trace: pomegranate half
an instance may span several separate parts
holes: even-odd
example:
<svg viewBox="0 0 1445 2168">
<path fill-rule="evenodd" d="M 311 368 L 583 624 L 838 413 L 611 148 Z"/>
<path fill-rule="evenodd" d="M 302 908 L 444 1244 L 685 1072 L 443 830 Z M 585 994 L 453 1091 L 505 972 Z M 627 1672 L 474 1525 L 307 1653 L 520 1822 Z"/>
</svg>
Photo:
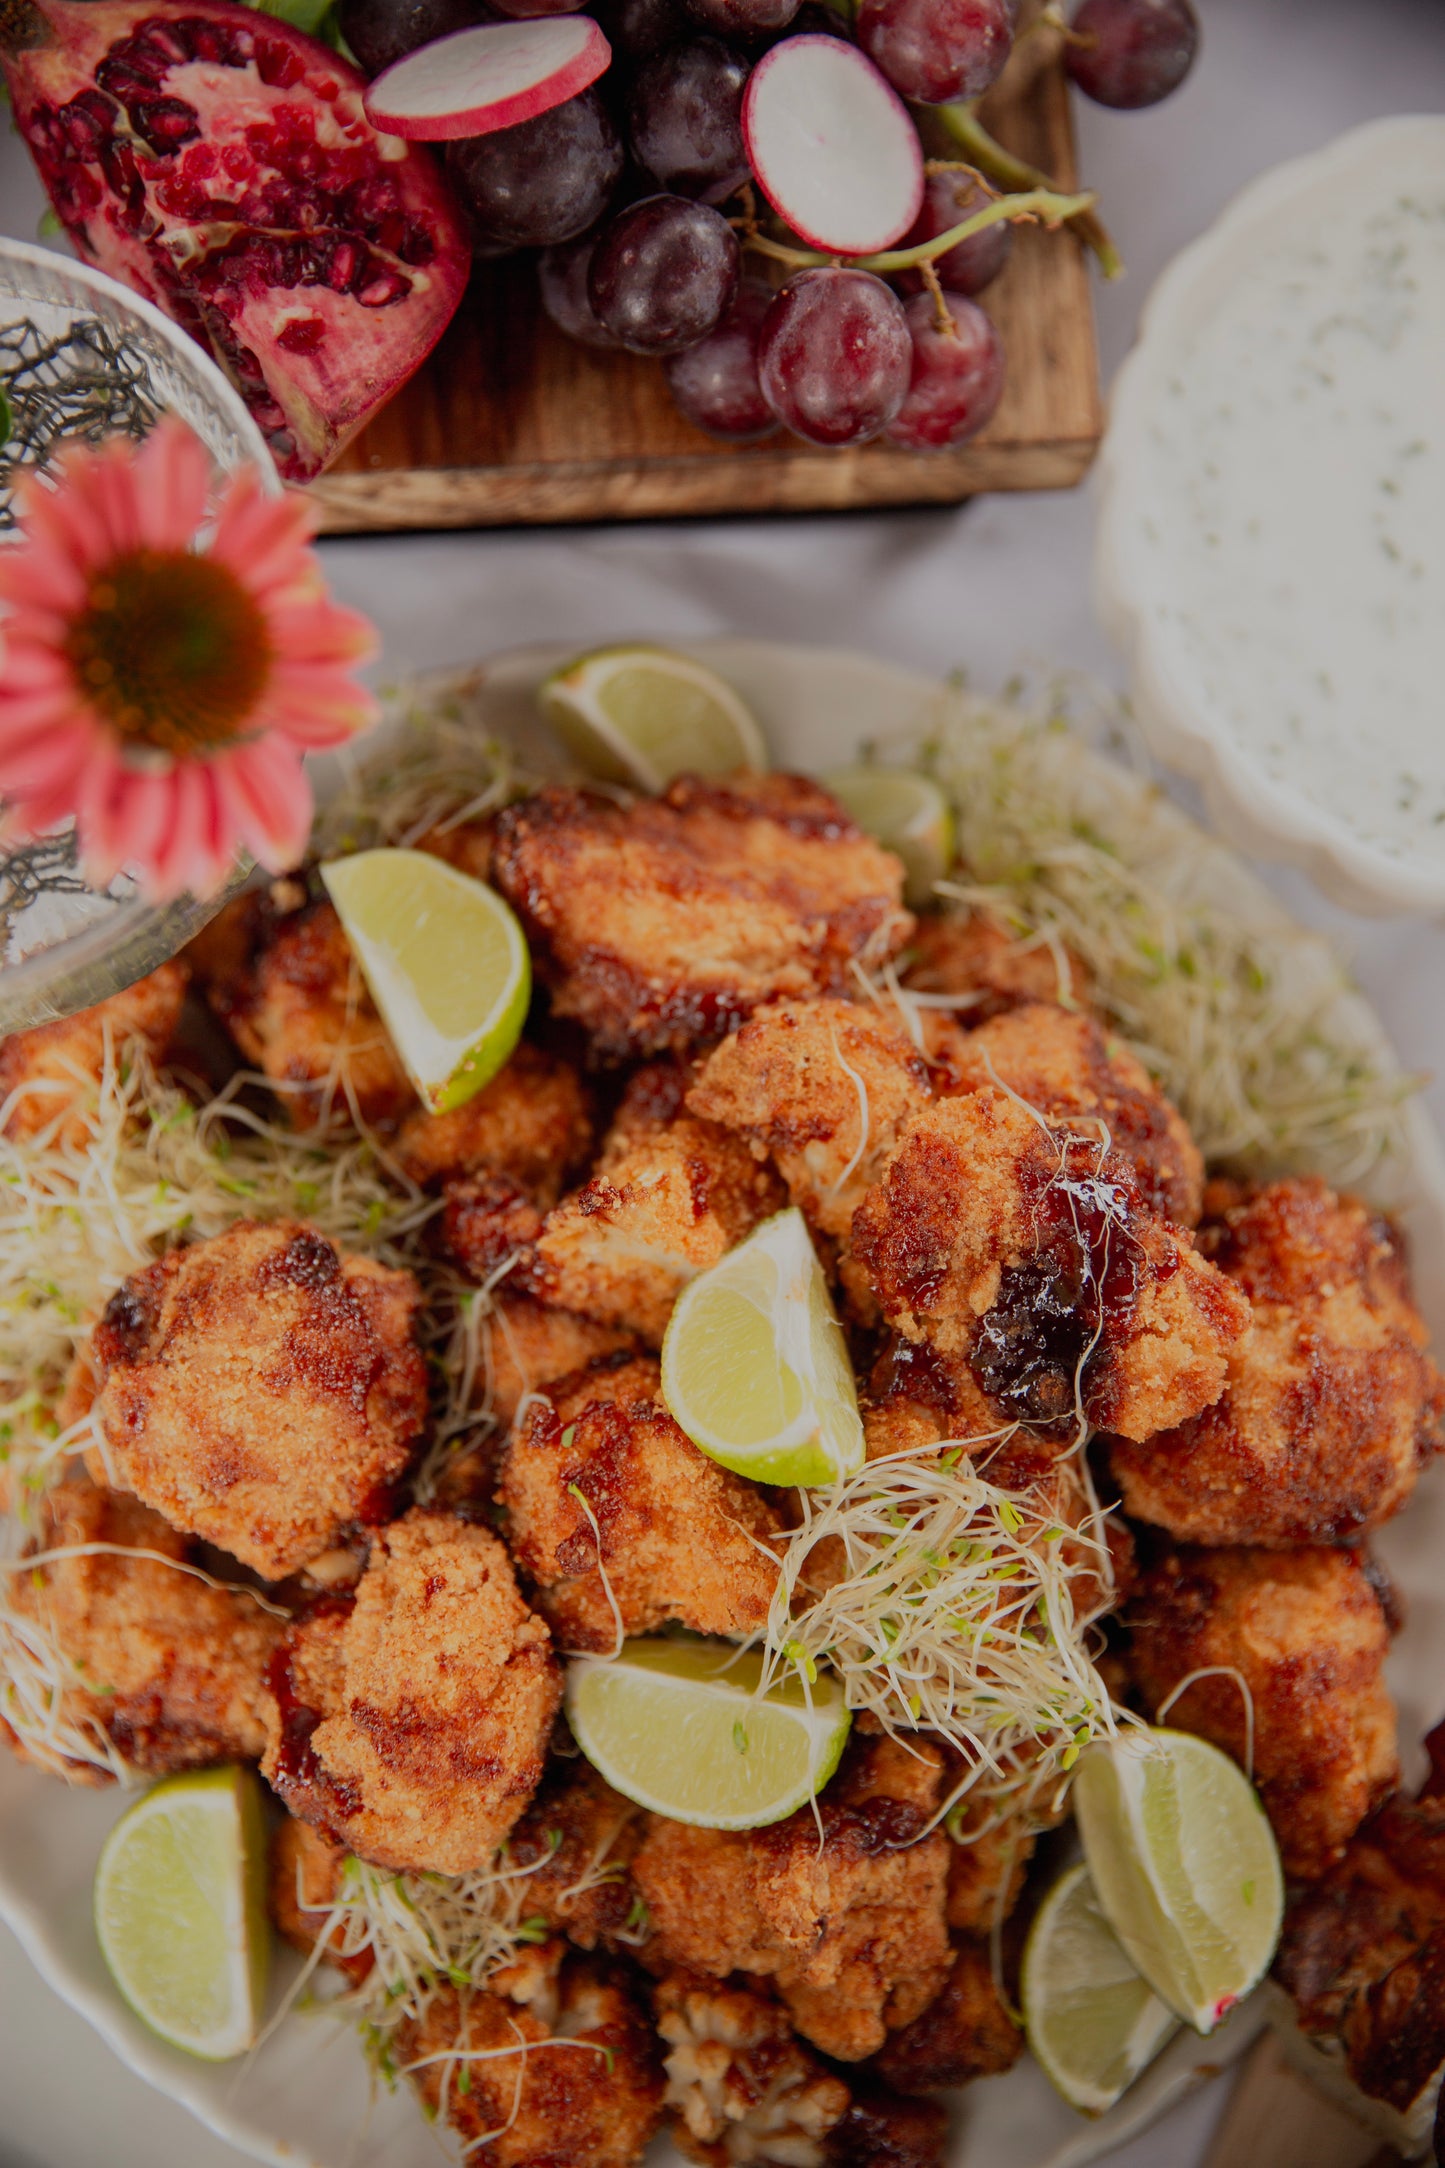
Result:
<svg viewBox="0 0 1445 2168">
<path fill-rule="evenodd" d="M 17 119 L 57 213 L 82 256 L 160 306 L 215 355 L 255 415 L 284 477 L 302 481 L 316 475 L 420 364 L 449 322 L 465 289 L 471 257 L 461 220 L 428 153 L 375 131 L 362 109 L 363 79 L 330 48 L 266 14 L 214 0 L 0 0 L 0 55 Z"/>
</svg>

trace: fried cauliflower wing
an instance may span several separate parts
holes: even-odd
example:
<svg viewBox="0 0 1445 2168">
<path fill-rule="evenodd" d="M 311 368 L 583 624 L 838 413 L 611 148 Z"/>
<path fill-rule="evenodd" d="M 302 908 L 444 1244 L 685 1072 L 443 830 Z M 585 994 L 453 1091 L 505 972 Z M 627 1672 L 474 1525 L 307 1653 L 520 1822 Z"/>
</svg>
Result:
<svg viewBox="0 0 1445 2168">
<path fill-rule="evenodd" d="M 619 1633 L 639 1634 L 673 1619 L 704 1633 L 753 1633 L 764 1625 L 779 1569 L 767 1546 L 783 1525 L 769 1494 L 709 1459 L 692 1444 L 659 1401 L 656 1363 L 640 1359 L 620 1368 L 602 1367 L 556 1385 L 552 1402 L 532 1402 L 514 1432 L 502 1461 L 497 1498 L 506 1510 L 511 1549 L 563 1647 L 611 1651 Z"/>
<path fill-rule="evenodd" d="M 155 1063 L 162 1059 L 177 1026 L 189 978 L 187 966 L 174 959 L 126 989 L 76 1014 L 0 1039 L 0 1129 L 13 1138 L 32 1138 L 50 1130 L 56 1143 L 83 1151 L 92 1138 L 86 1110 L 94 1106 L 108 1053 L 118 1059 L 129 1041 L 140 1040 Z"/>
<path fill-rule="evenodd" d="M 870 2066 L 896 2091 L 906 2094 L 924 2093 L 1006 2071 L 1019 2059 L 1024 2047 L 1023 2033 L 1008 2012 L 994 1979 L 988 1949 L 982 1941 L 966 1940 L 958 1944 L 946 1982 L 929 2006 L 906 2026 L 890 2034 Z"/>
<path fill-rule="evenodd" d="M 324 1939 L 324 1961 L 342 1971 L 357 1985 L 370 1974 L 375 1959 L 367 1948 L 349 1957 L 343 1953 L 339 1931 L 327 1928 L 327 1918 L 342 1895 L 344 1869 L 349 1855 L 345 1847 L 314 1826 L 287 1815 L 277 1827 L 271 1842 L 268 1889 L 271 1917 L 278 1931 L 291 1946 L 309 1956 Z"/>
<path fill-rule="evenodd" d="M 293 1626 L 272 1662 L 263 1773 L 293 1814 L 333 1835 L 362 1857 L 391 1870 L 459 1874 L 488 1865 L 494 1847 L 513 1827 L 540 1782 L 547 1740 L 561 1697 L 561 1679 L 546 1625 L 523 1603 L 504 1547 L 489 1531 L 447 1513 L 416 1508 L 374 1537 L 371 1558 L 352 1601 L 331 1598 Z"/>
<path fill-rule="evenodd" d="M 1145 1438 L 1211 1404 L 1225 1388 L 1228 1352 L 1248 1327 L 1249 1305 L 1242 1292 L 1196 1252 L 1188 1236 L 1150 1211 L 1122 1154 L 1056 1134 L 1001 1090 L 986 1086 L 929 1106 L 905 1127 L 900 1148 L 853 1218 L 852 1247 L 887 1321 L 905 1337 L 969 1361 L 976 1383 L 1004 1419 L 1067 1420 L 1075 1409 L 1076 1379 L 1089 1421 L 1131 1438 Z"/>
<path fill-rule="evenodd" d="M 402 1124 L 395 1153 L 408 1177 L 425 1188 L 458 1178 L 503 1175 L 545 1211 L 555 1204 L 566 1182 L 586 1163 L 593 1144 L 591 1097 L 576 1070 L 558 1057 L 523 1041 L 495 1077 L 475 1096 L 453 1111 L 436 1115 L 418 1107 Z"/>
<path fill-rule="evenodd" d="M 1364 1561 L 1351 1551 L 1318 1548 L 1287 1551 L 1182 1549 L 1169 1554 L 1143 1578 L 1130 1611 L 1130 1657 L 1137 1686 L 1151 1717 L 1190 1674 L 1214 1666 L 1231 1673 L 1198 1679 L 1171 1705 L 1168 1724 L 1206 1737 L 1245 1763 L 1249 1705 L 1253 1713 L 1254 1776 L 1290 1878 L 1313 1879 L 1328 1871 L 1362 1821 L 1398 1780 L 1395 1711 L 1382 1674 L 1390 1635 L 1386 1613 Z"/>
<path fill-rule="evenodd" d="M 1291 1545 L 1341 1539 L 1388 1519 L 1407 1503 L 1422 1465 L 1442 1447 L 1445 1383 L 1425 1350 L 1426 1329 L 1413 1302 L 1400 1243 L 1389 1226 L 1356 1200 L 1337 1196 L 1317 1177 L 1277 1181 L 1250 1193 L 1217 1186 L 1210 1196 L 1221 1212 L 1201 1233 L 1201 1245 L 1251 1300 L 1253 1328 L 1229 1353 L 1229 1383 L 1221 1400 L 1185 1424 L 1141 1443 L 1116 1447 L 1111 1463 L 1129 1513 L 1192 1543 Z"/>
<path fill-rule="evenodd" d="M 889 1741 L 860 1737 L 851 1742 L 842 1768 L 817 1803 L 824 1833 L 821 1847 L 812 1811 L 805 1809 L 770 1827 L 738 1833 L 690 1827 L 653 1816 L 632 1868 L 655 1930 L 646 1957 L 654 1968 L 673 1967 L 721 1979 L 736 1971 L 771 1978 L 797 2029 L 824 2053 L 843 2061 L 859 2061 L 880 2049 L 888 2031 L 917 2017 L 943 1985 L 951 1959 L 945 1920 L 949 1841 L 939 1830 L 922 1836 L 938 1797 L 941 1757 L 922 1744 L 916 1756 Z"/>
<path fill-rule="evenodd" d="M 229 1759 L 256 1759 L 264 1746 L 264 1672 L 284 1626 L 247 1592 L 225 1590 L 182 1568 L 192 1563 L 192 1546 L 157 1514 L 132 1497 L 100 1488 L 79 1474 L 54 1485 L 44 1498 L 31 1555 L 46 1562 L 6 1576 L 7 1607 L 53 1646 L 65 1669 L 54 1718 L 106 1743 L 131 1768 L 158 1775 Z M 99 1768 L 10 1735 L 22 1758 L 77 1783 L 107 1782 Z"/>
<path fill-rule="evenodd" d="M 547 1391 L 556 1381 L 614 1354 L 632 1356 L 642 1353 L 639 1339 L 622 1328 L 502 1290 L 486 1322 L 486 1405 L 497 1421 L 509 1426 L 525 1393 Z"/>
<path fill-rule="evenodd" d="M 1073 1008 L 1086 1008 L 1093 992 L 1087 967 L 1064 941 L 1021 930 L 999 912 L 983 907 L 932 912 L 920 917 L 903 961 L 903 983 L 909 991 L 959 997 L 958 1013 L 974 1024 L 1028 1003 L 1051 1003 Z"/>
<path fill-rule="evenodd" d="M 986 1937 L 1011 1915 L 1021 1895 L 1027 1870 L 1037 1842 L 1037 1825 L 1021 1814 L 1012 1814 L 977 1835 L 954 1841 L 949 1863 L 947 1909 L 950 1927 L 967 1936 Z"/>
<path fill-rule="evenodd" d="M 902 907 L 902 864 L 862 834 L 825 789 L 803 777 L 773 774 L 713 781 L 681 776 L 660 796 L 619 804 L 591 793 L 552 786 L 499 815 L 493 878 L 522 918 L 540 976 L 552 991 L 555 1013 L 578 1019 L 604 1057 L 624 1058 L 700 1046 L 731 1031 L 765 1000 L 846 991 L 852 963 L 880 963 L 907 937 L 912 921 Z"/>
<path fill-rule="evenodd" d="M 743 1139 L 716 1124 L 670 1109 L 679 1093 L 680 1074 L 669 1066 L 644 1070 L 630 1082 L 591 1178 L 548 1215 L 536 1244 L 529 1284 L 541 1300 L 633 1330 L 655 1347 L 660 1344 L 673 1303 L 686 1282 L 708 1268 L 786 1200 L 773 1171 L 757 1162 Z"/>
<path fill-rule="evenodd" d="M 177 1527 L 230 1552 L 267 1579 L 280 1580 L 330 1548 L 349 1524 L 383 1521 L 426 1422 L 425 1368 L 414 1334 L 420 1291 L 412 1275 L 339 1251 L 312 1226 L 250 1221 L 163 1257 L 122 1284 L 93 1332 L 90 1354 L 102 1382 L 95 1409 L 105 1448 L 91 1453 L 92 1469 L 133 1492 Z"/>
<path fill-rule="evenodd" d="M 846 1242 L 855 1210 L 897 1147 L 904 1124 L 928 1105 L 932 1095 L 926 1063 L 905 1032 L 883 1011 L 839 1000 L 777 1002 L 760 1009 L 704 1061 L 686 1102 L 693 1113 L 741 1134 L 760 1157 L 769 1156 L 784 1180 L 790 1198 L 821 1231 Z"/>
<path fill-rule="evenodd" d="M 663 2080 L 655 2036 L 632 1983 L 621 1971 L 597 1960 L 563 1954 L 564 1946 L 556 1943 L 515 1969 L 515 1982 L 499 1973 L 485 1992 L 444 1991 L 433 2000 L 422 2022 L 401 2028 L 394 2051 L 397 2065 L 410 2076 L 428 2111 L 486 2168 L 634 2168 L 661 2119 Z"/>
<path fill-rule="evenodd" d="M 666 2105 L 671 2135 L 685 2156 L 705 2168 L 753 2168 L 776 2162 L 790 2168 L 826 2168 L 828 2134 L 842 2121 L 851 2104 L 850 2087 L 799 2041 L 783 2008 L 752 1986 L 671 1972 L 658 1983 L 653 1997 L 658 2030 L 665 2045 Z"/>
<path fill-rule="evenodd" d="M 553 1934 L 560 1934 L 583 1950 L 614 1949 L 633 1932 L 638 1902 L 629 1867 L 642 1835 L 642 1811 L 616 1791 L 581 1757 L 572 1762 L 554 1761 L 542 1785 L 509 1838 L 508 1865 L 526 1874 L 522 1908 L 527 1918 L 541 1918 Z"/>
</svg>

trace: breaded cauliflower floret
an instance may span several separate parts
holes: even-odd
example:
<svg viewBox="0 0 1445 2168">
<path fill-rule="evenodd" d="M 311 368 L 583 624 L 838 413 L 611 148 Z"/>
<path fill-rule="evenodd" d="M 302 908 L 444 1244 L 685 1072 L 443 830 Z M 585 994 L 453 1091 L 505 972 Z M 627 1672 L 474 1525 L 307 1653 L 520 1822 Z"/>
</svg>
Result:
<svg viewBox="0 0 1445 2168">
<path fill-rule="evenodd" d="M 882 962 L 907 935 L 913 922 L 902 907 L 903 868 L 895 857 L 864 836 L 825 789 L 802 777 L 771 773 L 714 780 L 680 777 L 660 796 L 620 805 L 587 792 L 553 787 L 506 809 L 498 818 L 494 879 L 522 917 L 540 976 L 552 991 L 555 1013 L 579 1019 L 604 1056 L 622 1058 L 696 1047 L 727 1034 L 765 1000 L 847 991 L 851 964 Z"/>
<path fill-rule="evenodd" d="M 540 1782 L 547 1740 L 561 1697 L 561 1679 L 546 1625 L 523 1603 L 504 1547 L 488 1530 L 445 1513 L 415 1509 L 377 1535 L 354 1601 L 331 1600 L 294 1625 L 273 1662 L 263 1774 L 294 1814 L 337 1836 L 360 1856 L 391 1870 L 460 1874 L 488 1865 L 494 1847 L 514 1825 Z"/>
<path fill-rule="evenodd" d="M 615 1790 L 580 1756 L 573 1762 L 555 1761 L 508 1842 L 508 1865 L 526 1875 L 521 1904 L 526 1918 L 541 1918 L 551 1930 L 583 1949 L 614 1948 L 634 1933 L 638 1906 L 629 1866 L 642 1836 L 642 1811 Z"/>
<path fill-rule="evenodd" d="M 679 1071 L 646 1069 L 630 1082 L 590 1180 L 549 1214 L 536 1244 L 530 1284 L 542 1300 L 634 1330 L 654 1346 L 659 1346 L 674 1302 L 684 1284 L 717 1261 L 786 1199 L 776 1175 L 755 1160 L 744 1140 L 718 1125 L 669 1110 L 678 1092 Z"/>
<path fill-rule="evenodd" d="M 660 2122 L 663 2080 L 655 2037 L 634 1987 L 622 1972 L 594 1959 L 565 1955 L 558 1942 L 492 1981 L 490 1991 L 465 1994 L 446 1989 L 433 2000 L 422 2022 L 401 2028 L 393 2051 L 398 2067 L 409 2073 L 429 2113 L 458 2139 L 468 2156 L 493 2168 L 634 2168 Z"/>
<path fill-rule="evenodd" d="M 512 1436 L 502 1463 L 498 1499 L 507 1511 L 509 1543 L 563 1647 L 610 1651 L 620 1631 L 631 1636 L 673 1619 L 704 1633 L 752 1633 L 764 1625 L 779 1570 L 766 1545 L 783 1526 L 768 1493 L 713 1462 L 692 1444 L 659 1401 L 657 1365 L 642 1359 L 615 1370 L 606 1366 L 555 1386 L 552 1403 L 532 1402 Z"/>
<path fill-rule="evenodd" d="M 907 2026 L 891 2034 L 871 2065 L 891 2086 L 905 2094 L 925 2093 L 947 2086 L 957 2086 L 1010 2069 L 1024 2050 L 1024 2034 L 1008 2013 L 994 1979 L 988 1948 L 982 1941 L 966 1940 L 957 1945 L 953 1963 L 943 1987 L 926 2009 Z"/>
<path fill-rule="evenodd" d="M 370 1974 L 374 1961 L 369 1948 L 349 1957 L 343 1956 L 338 1929 L 327 1929 L 327 1920 L 342 1895 L 344 1873 L 349 1854 L 344 1846 L 313 1826 L 288 1814 L 276 1829 L 271 1843 L 269 1889 L 271 1917 L 280 1935 L 295 1948 L 309 1955 L 325 1935 L 324 1959 L 358 1984 Z"/>
<path fill-rule="evenodd" d="M 160 1062 L 176 1029 L 189 978 L 186 965 L 174 959 L 126 989 L 75 1015 L 0 1039 L 0 1128 L 11 1137 L 31 1138 L 55 1125 L 55 1141 L 81 1151 L 92 1137 L 85 1110 L 95 1105 L 108 1047 L 117 1061 L 130 1041 L 141 1040 L 153 1061 Z"/>
<path fill-rule="evenodd" d="M 852 2100 L 847 2114 L 830 2134 L 827 2153 L 829 2168 L 943 2168 L 951 2121 L 945 2108 L 937 2101 L 902 2096 L 860 2073 L 851 2082 Z"/>
<path fill-rule="evenodd" d="M 828 2135 L 850 2108 L 850 2088 L 798 2040 L 784 2009 L 755 1988 L 677 1973 L 660 1980 L 653 1996 L 658 2030 L 666 2047 L 664 2064 L 671 2135 L 685 2156 L 707 2168 L 763 2168 L 763 2164 L 786 2163 L 788 2168 L 826 2168 Z"/>
<path fill-rule="evenodd" d="M 903 1124 L 931 1100 L 928 1071 L 921 1055 L 889 1012 L 838 1000 L 777 1002 L 761 1009 L 705 1060 L 687 1098 L 691 1112 L 742 1134 L 760 1156 L 771 1155 L 794 1203 L 824 1232 L 846 1242 L 855 1210 L 897 1146 Z"/>
<path fill-rule="evenodd" d="M 408 1176 L 423 1187 L 455 1178 L 503 1175 L 544 1210 L 555 1204 L 566 1182 L 586 1163 L 593 1141 L 590 1095 L 576 1070 L 558 1057 L 522 1041 L 499 1073 L 477 1095 L 449 1113 L 433 1114 L 420 1107 L 406 1119 L 397 1138 L 396 1155 Z"/>
<path fill-rule="evenodd" d="M 613 1354 L 641 1354 L 641 1343 L 626 1329 L 508 1292 L 503 1287 L 485 1324 L 486 1405 L 497 1421 L 509 1426 L 525 1393 L 546 1391 L 555 1381 Z"/>
<path fill-rule="evenodd" d="M 1152 1211 L 1182 1226 L 1193 1227 L 1199 1218 L 1204 1180 L 1203 1159 L 1181 1115 L 1164 1097 L 1137 1058 L 1118 1041 L 1108 1039 L 1093 1019 L 1050 1004 L 1032 1004 L 998 1016 L 962 1039 L 952 1089 L 975 1089 L 995 1082 L 1017 1093 L 1056 1127 L 1073 1129 L 1087 1138 L 1106 1134 L 1113 1149 L 1132 1165 L 1141 1194 Z"/>
<path fill-rule="evenodd" d="M 1043 1002 L 1086 1008 L 1093 991 L 1087 967 L 1065 942 L 1023 932 L 993 910 L 982 907 L 928 914 L 920 918 L 904 959 L 903 983 L 909 991 L 961 997 L 957 1014 L 973 1025 L 1027 1003 Z"/>
<path fill-rule="evenodd" d="M 1395 1711 L 1382 1674 L 1391 1629 L 1365 1563 L 1354 1552 L 1317 1548 L 1283 1552 L 1249 1549 L 1184 1549 L 1166 1556 L 1142 1581 L 1130 1611 L 1132 1668 L 1151 1717 L 1188 1675 L 1212 1666 L 1241 1675 L 1253 1706 L 1254 1776 L 1291 1878 L 1316 1878 L 1330 1867 L 1363 1819 L 1398 1779 Z M 1191 1684 L 1169 1710 L 1168 1723 L 1210 1739 L 1243 1763 L 1246 1757 L 1249 1714 L 1238 1677 L 1217 1674 Z"/>
<path fill-rule="evenodd" d="M 1003 1416 L 1050 1423 L 1073 1416 L 1077 1378 L 1090 1422 L 1141 1439 L 1210 1405 L 1225 1388 L 1228 1352 L 1248 1327 L 1249 1307 L 1244 1294 L 1196 1252 L 1188 1236 L 1151 1212 L 1121 1154 L 1054 1134 L 1003 1091 L 985 1087 L 932 1105 L 907 1126 L 899 1151 L 853 1218 L 852 1248 L 887 1319 L 904 1336 L 970 1362 L 976 1383 Z"/>
<path fill-rule="evenodd" d="M 102 1381 L 95 1409 L 105 1448 L 89 1455 L 93 1471 L 131 1490 L 178 1527 L 228 1551 L 268 1579 L 282 1579 L 333 1546 L 348 1524 L 383 1521 L 426 1422 L 426 1382 L 414 1329 L 420 1289 L 411 1274 L 340 1252 L 313 1226 L 284 1222 L 239 1222 L 225 1233 L 168 1254 L 121 1285 L 93 1333 L 90 1353 Z"/>
<path fill-rule="evenodd" d="M 105 1742 L 124 1762 L 150 1775 L 232 1759 L 256 1759 L 264 1746 L 265 1670 L 284 1625 L 246 1592 L 221 1589 L 180 1568 L 192 1562 L 192 1545 L 134 1497 L 100 1488 L 78 1474 L 55 1485 L 44 1497 L 33 1553 L 75 1552 L 6 1576 L 7 1607 L 53 1645 L 63 1666 L 56 1717 Z M 106 1782 L 100 1770 L 11 1737 L 23 1759 L 80 1783 Z M 116 1546 L 87 1554 L 80 1546 Z"/>
<path fill-rule="evenodd" d="M 653 1923 L 647 1962 L 724 1978 L 735 1970 L 772 1978 L 799 2031 L 826 2054 L 851 2062 L 877 2052 L 889 2029 L 907 2024 L 925 2008 L 944 1983 L 951 1957 L 944 1918 L 949 1839 L 939 1830 L 921 1837 L 938 1799 L 941 1758 L 924 1746 L 916 1757 L 886 1740 L 859 1738 L 851 1744 L 840 1772 L 819 1799 L 824 1841 L 808 1808 L 768 1827 L 738 1834 L 691 1827 L 654 1817 L 632 1869 Z"/>
<path fill-rule="evenodd" d="M 1407 1503 L 1422 1465 L 1442 1447 L 1445 1383 L 1425 1350 L 1427 1331 L 1413 1303 L 1402 1249 L 1392 1229 L 1357 1200 L 1335 1196 L 1317 1177 L 1279 1181 L 1250 1193 L 1216 1184 L 1209 1199 L 1220 1215 L 1201 1230 L 1201 1246 L 1251 1300 L 1253 1329 L 1231 1350 L 1227 1391 L 1217 1403 L 1181 1427 L 1113 1451 L 1112 1467 L 1130 1513 L 1192 1542 L 1286 1545 L 1337 1540 L 1387 1520 Z"/>
<path fill-rule="evenodd" d="M 979 1835 L 954 1842 L 949 1863 L 947 1909 L 950 1927 L 967 1936 L 987 1937 L 1012 1913 L 1022 1892 L 1027 1869 L 1037 1843 L 1037 1825 L 1022 1814 L 1009 1815 Z"/>
</svg>

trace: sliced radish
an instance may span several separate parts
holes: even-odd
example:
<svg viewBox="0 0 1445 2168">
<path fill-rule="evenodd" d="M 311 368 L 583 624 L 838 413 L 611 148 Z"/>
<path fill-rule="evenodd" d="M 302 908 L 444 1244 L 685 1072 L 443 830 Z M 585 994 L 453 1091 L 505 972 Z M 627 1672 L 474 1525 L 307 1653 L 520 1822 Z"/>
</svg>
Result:
<svg viewBox="0 0 1445 2168">
<path fill-rule="evenodd" d="M 778 42 L 754 65 L 742 103 L 742 130 L 754 177 L 771 205 L 805 243 L 831 254 L 863 255 L 890 247 L 908 232 L 921 209 L 925 178 L 920 139 L 906 106 L 875 65 L 857 47 L 825 34 L 807 33 Z"/>
<path fill-rule="evenodd" d="M 567 15 L 477 25 L 445 36 L 401 58 L 368 85 L 364 102 L 368 117 L 379 130 L 396 136 L 435 141 L 478 137 L 533 119 L 579 94 L 605 73 L 612 51 L 597 21 L 588 15 Z"/>
</svg>

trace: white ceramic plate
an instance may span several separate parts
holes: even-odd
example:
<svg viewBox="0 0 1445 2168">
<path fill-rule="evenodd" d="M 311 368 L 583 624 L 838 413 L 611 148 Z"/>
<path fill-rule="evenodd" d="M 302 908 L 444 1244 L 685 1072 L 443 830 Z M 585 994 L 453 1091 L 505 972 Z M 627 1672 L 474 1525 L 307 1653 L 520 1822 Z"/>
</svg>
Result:
<svg viewBox="0 0 1445 2168">
<path fill-rule="evenodd" d="M 200 2064 L 161 2044 L 123 2006 L 103 1967 L 90 1924 L 90 1884 L 101 1841 L 124 1804 L 119 1794 L 65 1789 L 0 1754 L 0 1909 L 39 1969 L 133 2071 L 185 2106 L 241 2151 L 282 2168 L 437 2168 L 437 2142 L 408 2094 L 374 2093 L 353 2035 L 325 2015 L 288 2018 L 252 2061 L 237 2068 Z M 950 2168 L 1077 2168 L 1104 2157 L 1243 2051 L 1264 2020 L 1252 2003 L 1206 2042 L 1183 2036 L 1108 2115 L 1090 2123 L 1063 2105 L 1030 2061 L 958 2095 Z M 927 680 L 865 658 L 757 642 L 712 640 L 687 649 L 724 670 L 757 711 L 778 764 L 816 770 L 844 763 L 864 740 L 887 739 L 921 721 L 936 690 Z M 1410 1603 L 1410 1620 L 1391 1661 L 1405 1740 L 1417 1739 L 1440 1712 L 1439 1650 L 1445 1638 L 1445 1481 L 1425 1482 L 1410 1513 L 1379 1544 Z M 1412 1125 L 1405 1193 L 1420 1299 L 1439 1343 L 1445 1346 L 1445 1160 L 1422 1115 Z M 530 691 L 563 652 L 537 649 L 500 658 L 486 671 L 482 703 L 489 719 L 510 735 L 537 736 Z M 1282 922 L 1279 907 L 1230 851 L 1210 845 L 1198 876 L 1267 929 Z M 1133 801 L 1137 820 L 1198 844 L 1198 831 L 1145 784 L 1100 759 L 1093 764 L 1098 789 Z M 1348 1022 L 1366 1044 L 1384 1047 L 1382 1027 L 1362 1003 L 1350 1003 Z M 659 2143 L 649 2168 L 682 2168 L 673 2149 Z"/>
<path fill-rule="evenodd" d="M 1202 784 L 1219 828 L 1258 854 L 1299 862 L 1339 902 L 1364 911 L 1445 909 L 1445 767 L 1437 745 L 1413 748 L 1390 725 L 1439 668 L 1444 568 L 1420 521 L 1439 492 L 1438 470 L 1406 455 L 1440 447 L 1431 342 L 1445 317 L 1439 225 L 1445 213 L 1445 117 L 1393 117 L 1353 129 L 1317 153 L 1277 166 L 1244 189 L 1206 233 L 1174 259 L 1149 296 L 1138 343 L 1115 383 L 1097 476 L 1100 504 L 1094 575 L 1101 618 L 1128 660 L 1135 708 L 1153 752 Z M 1381 240 L 1379 218 L 1398 216 L 1430 239 L 1402 277 L 1392 267 L 1398 232 Z"/>
</svg>

